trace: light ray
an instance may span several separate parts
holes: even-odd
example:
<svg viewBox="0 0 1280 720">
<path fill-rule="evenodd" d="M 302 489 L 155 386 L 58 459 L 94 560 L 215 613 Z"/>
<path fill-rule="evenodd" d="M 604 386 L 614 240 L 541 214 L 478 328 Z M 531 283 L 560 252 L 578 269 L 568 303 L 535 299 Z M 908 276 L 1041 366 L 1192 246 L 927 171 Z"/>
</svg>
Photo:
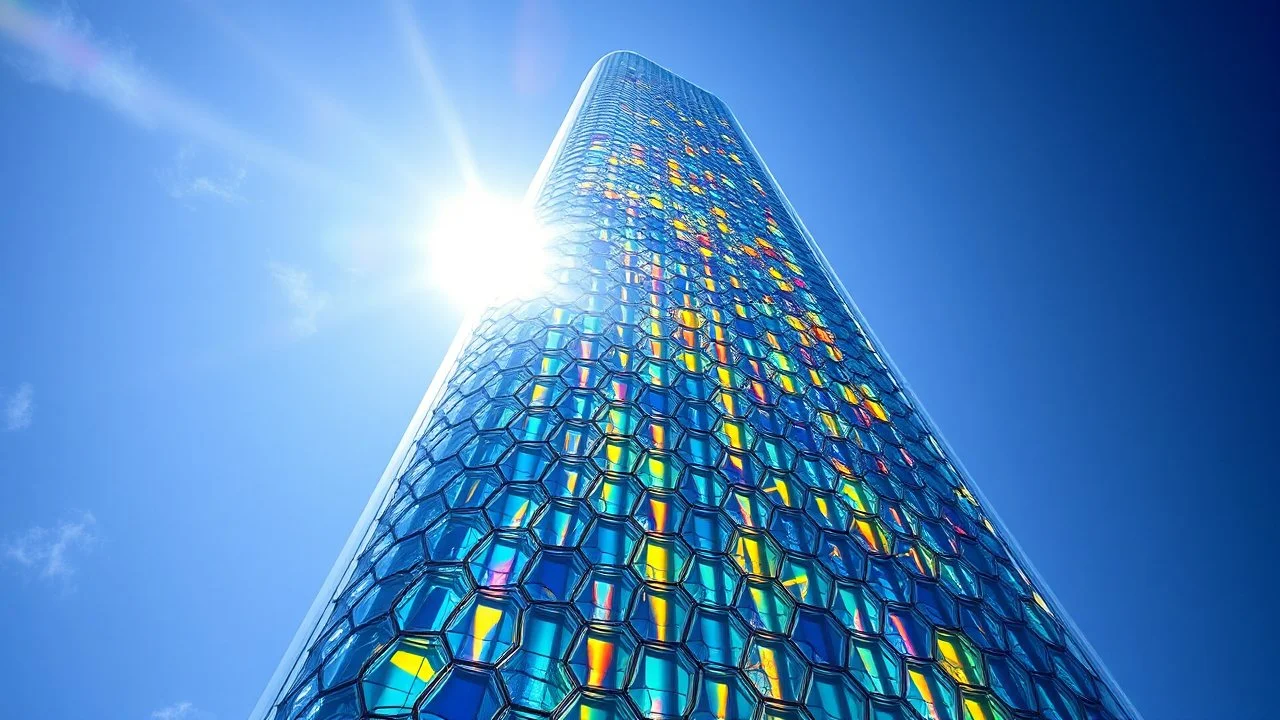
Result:
<svg viewBox="0 0 1280 720">
<path fill-rule="evenodd" d="M 346 104 L 306 80 L 266 44 L 256 38 L 213 3 L 200 0 L 186 0 L 187 4 L 209 20 L 213 27 L 244 52 L 256 65 L 274 78 L 304 103 L 315 116 L 347 133 L 381 163 L 414 189 L 414 196 L 422 197 L 426 191 L 426 184 L 422 176 L 402 161 L 403 154 L 387 146 L 361 117 L 356 115 Z"/>
<path fill-rule="evenodd" d="M 481 187 L 477 171 L 463 125 L 431 58 L 423 35 L 407 0 L 390 0 L 390 8 L 394 19 L 423 83 L 427 101 L 431 106 L 445 135 L 467 188 L 472 191 Z"/>
</svg>

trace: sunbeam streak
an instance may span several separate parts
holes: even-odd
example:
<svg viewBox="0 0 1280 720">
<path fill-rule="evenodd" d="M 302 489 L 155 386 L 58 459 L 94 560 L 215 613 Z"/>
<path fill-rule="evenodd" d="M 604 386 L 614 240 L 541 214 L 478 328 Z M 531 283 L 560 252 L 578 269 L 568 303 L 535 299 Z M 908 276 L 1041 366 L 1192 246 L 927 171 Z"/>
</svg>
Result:
<svg viewBox="0 0 1280 720">
<path fill-rule="evenodd" d="M 422 176 L 403 161 L 404 154 L 387 146 L 362 118 L 358 117 L 346 104 L 308 81 L 265 43 L 253 36 L 213 3 L 202 0 L 186 0 L 186 4 L 207 18 L 214 27 L 265 71 L 296 96 L 316 117 L 350 135 L 351 140 L 363 146 L 371 156 L 415 190 L 418 195 L 425 195 L 426 183 Z"/>
<path fill-rule="evenodd" d="M 398 29 L 422 80 L 427 100 L 433 109 L 444 132 L 461 174 L 468 188 L 479 188 L 480 182 L 468 141 L 460 119 L 446 91 L 427 49 L 425 41 L 409 3 L 405 0 L 390 0 L 390 8 Z"/>
</svg>

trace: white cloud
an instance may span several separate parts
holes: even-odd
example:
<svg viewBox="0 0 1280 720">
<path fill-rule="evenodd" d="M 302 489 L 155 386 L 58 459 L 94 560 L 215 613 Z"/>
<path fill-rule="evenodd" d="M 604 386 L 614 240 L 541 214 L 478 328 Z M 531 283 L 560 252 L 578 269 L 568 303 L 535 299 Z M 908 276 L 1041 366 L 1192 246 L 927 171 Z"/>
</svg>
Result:
<svg viewBox="0 0 1280 720">
<path fill-rule="evenodd" d="M 5 543 L 3 548 L 4 558 L 35 573 L 39 578 L 67 581 L 76 571 L 75 556 L 87 550 L 98 541 L 95 533 L 96 519 L 90 512 L 82 512 L 74 517 L 62 520 L 52 527 L 32 527 L 16 538 Z"/>
<path fill-rule="evenodd" d="M 180 199 L 195 196 L 209 196 L 218 198 L 231 202 L 236 202 L 243 199 L 236 191 L 244 177 L 244 169 L 224 180 L 216 180 L 207 176 L 196 176 L 179 185 L 170 188 L 170 192 L 173 197 Z"/>
<path fill-rule="evenodd" d="M 170 167 L 157 174 L 171 197 L 192 208 L 192 201 L 203 198 L 235 203 L 245 201 L 240 189 L 248 173 L 244 166 L 213 162 L 198 152 L 194 145 L 187 143 L 178 150 Z"/>
<path fill-rule="evenodd" d="M 151 720 L 212 720 L 214 716 L 197 708 L 190 701 L 182 701 L 154 711 L 150 715 Z"/>
<path fill-rule="evenodd" d="M 161 709 L 152 712 L 150 717 L 156 720 L 184 720 L 190 716 L 194 706 L 189 702 L 183 701 Z"/>
<path fill-rule="evenodd" d="M 313 288 L 309 274 L 298 268 L 280 263 L 273 262 L 268 265 L 274 279 L 294 312 L 291 324 L 294 333 L 299 336 L 307 336 L 316 332 L 319 314 L 328 306 L 328 295 Z"/>
<path fill-rule="evenodd" d="M 29 427 L 33 419 L 34 407 L 34 387 L 29 383 L 22 383 L 14 394 L 7 398 L 5 402 L 5 430 L 10 431 L 17 431 Z"/>
</svg>

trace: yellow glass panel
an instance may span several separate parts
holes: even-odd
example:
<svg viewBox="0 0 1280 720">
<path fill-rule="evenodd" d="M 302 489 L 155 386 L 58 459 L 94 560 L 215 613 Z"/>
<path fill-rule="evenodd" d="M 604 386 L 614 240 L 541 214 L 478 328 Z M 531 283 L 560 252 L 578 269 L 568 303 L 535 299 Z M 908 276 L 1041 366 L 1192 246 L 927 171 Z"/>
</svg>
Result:
<svg viewBox="0 0 1280 720">
<path fill-rule="evenodd" d="M 773 648 L 763 647 L 759 648 L 760 665 L 766 676 L 770 686 L 770 697 L 777 698 L 782 698 L 781 678 L 779 676 L 778 667 Z"/>
<path fill-rule="evenodd" d="M 809 580 L 806 573 L 798 572 L 795 576 L 783 581 L 782 584 L 785 587 L 789 587 L 801 586 L 798 590 L 799 596 L 802 601 L 807 599 L 807 592 L 809 585 Z"/>
<path fill-rule="evenodd" d="M 593 637 L 588 637 L 587 644 L 588 665 L 589 669 L 587 684 L 591 686 L 604 687 L 605 676 L 612 661 L 615 646 L 609 641 Z"/>
<path fill-rule="evenodd" d="M 397 650 L 390 659 L 391 664 L 402 671 L 415 677 L 422 682 L 429 682 L 436 672 L 427 658 L 402 650 Z"/>
<path fill-rule="evenodd" d="M 909 667 L 908 670 L 909 681 L 915 688 L 921 699 L 926 703 L 930 710 L 928 720 L 944 720 L 938 711 L 937 705 L 927 678 L 924 673 L 913 667 Z"/>
<path fill-rule="evenodd" d="M 654 518 L 655 532 L 663 533 L 667 532 L 668 503 L 655 497 L 650 497 L 650 508 Z"/>
<path fill-rule="evenodd" d="M 741 429 L 736 423 L 726 423 L 723 427 L 723 431 L 731 447 L 735 449 L 742 449 L 743 445 Z"/>
<path fill-rule="evenodd" d="M 881 421 L 888 421 L 888 414 L 880 403 L 874 400 L 866 399 L 865 404 L 874 417 Z"/>
<path fill-rule="evenodd" d="M 736 552 L 740 565 L 749 571 L 754 572 L 760 570 L 761 564 L 760 542 L 754 538 L 744 537 L 740 537 L 737 545 Z"/>
<path fill-rule="evenodd" d="M 820 496 L 815 496 L 814 499 L 816 506 L 823 517 L 829 517 L 829 511 L 827 502 L 825 498 Z"/>
<path fill-rule="evenodd" d="M 776 478 L 772 486 L 764 489 L 766 493 L 776 494 L 785 507 L 792 507 L 790 490 L 785 480 L 781 478 Z"/>
<path fill-rule="evenodd" d="M 886 533 L 878 526 L 878 523 L 860 519 L 856 523 L 856 530 L 863 538 L 873 552 L 880 554 L 884 554 L 888 552 L 889 544 L 889 540 Z"/>
<path fill-rule="evenodd" d="M 664 596 L 654 593 L 649 593 L 649 599 L 651 614 L 654 619 L 657 632 L 657 642 L 668 642 L 667 632 L 669 623 L 668 616 L 668 600 Z"/>
<path fill-rule="evenodd" d="M 721 682 L 715 682 L 714 686 L 715 706 L 715 714 L 714 716 L 716 720 L 726 720 L 728 713 L 729 689 L 728 684 Z"/>
<path fill-rule="evenodd" d="M 871 492 L 859 482 L 847 478 L 841 485 L 841 493 L 852 502 L 850 503 L 856 511 L 870 514 L 874 512 L 874 507 L 870 498 Z"/>
<path fill-rule="evenodd" d="M 486 641 L 489 635 L 501 620 L 504 614 L 501 609 L 485 605 L 478 605 L 473 621 L 473 637 L 472 658 L 482 658 Z"/>
<path fill-rule="evenodd" d="M 647 544 L 645 561 L 646 567 L 646 579 L 658 582 L 669 582 L 670 570 L 670 558 L 671 552 L 669 547 L 652 541 Z"/>
<path fill-rule="evenodd" d="M 940 657 L 940 665 L 956 682 L 971 685 L 979 684 L 979 678 L 961 657 L 961 652 L 954 640 L 948 636 L 939 634 L 938 639 L 938 645 Z"/>
</svg>

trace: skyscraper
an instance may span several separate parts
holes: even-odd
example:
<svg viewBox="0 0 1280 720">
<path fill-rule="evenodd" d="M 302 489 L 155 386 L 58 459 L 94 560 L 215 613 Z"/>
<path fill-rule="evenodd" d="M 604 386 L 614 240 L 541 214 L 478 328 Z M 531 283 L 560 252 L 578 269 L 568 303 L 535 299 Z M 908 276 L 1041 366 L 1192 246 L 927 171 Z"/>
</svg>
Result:
<svg viewBox="0 0 1280 720">
<path fill-rule="evenodd" d="M 552 239 L 546 291 L 490 308 L 459 336 L 338 566 L 258 709 L 262 718 L 661 718 L 810 720 L 1133 720 L 1137 717 L 992 517 L 883 353 L 733 116 L 719 99 L 636 54 L 615 52 L 600 60 L 584 83 L 530 191 L 535 213 Z"/>
</svg>

